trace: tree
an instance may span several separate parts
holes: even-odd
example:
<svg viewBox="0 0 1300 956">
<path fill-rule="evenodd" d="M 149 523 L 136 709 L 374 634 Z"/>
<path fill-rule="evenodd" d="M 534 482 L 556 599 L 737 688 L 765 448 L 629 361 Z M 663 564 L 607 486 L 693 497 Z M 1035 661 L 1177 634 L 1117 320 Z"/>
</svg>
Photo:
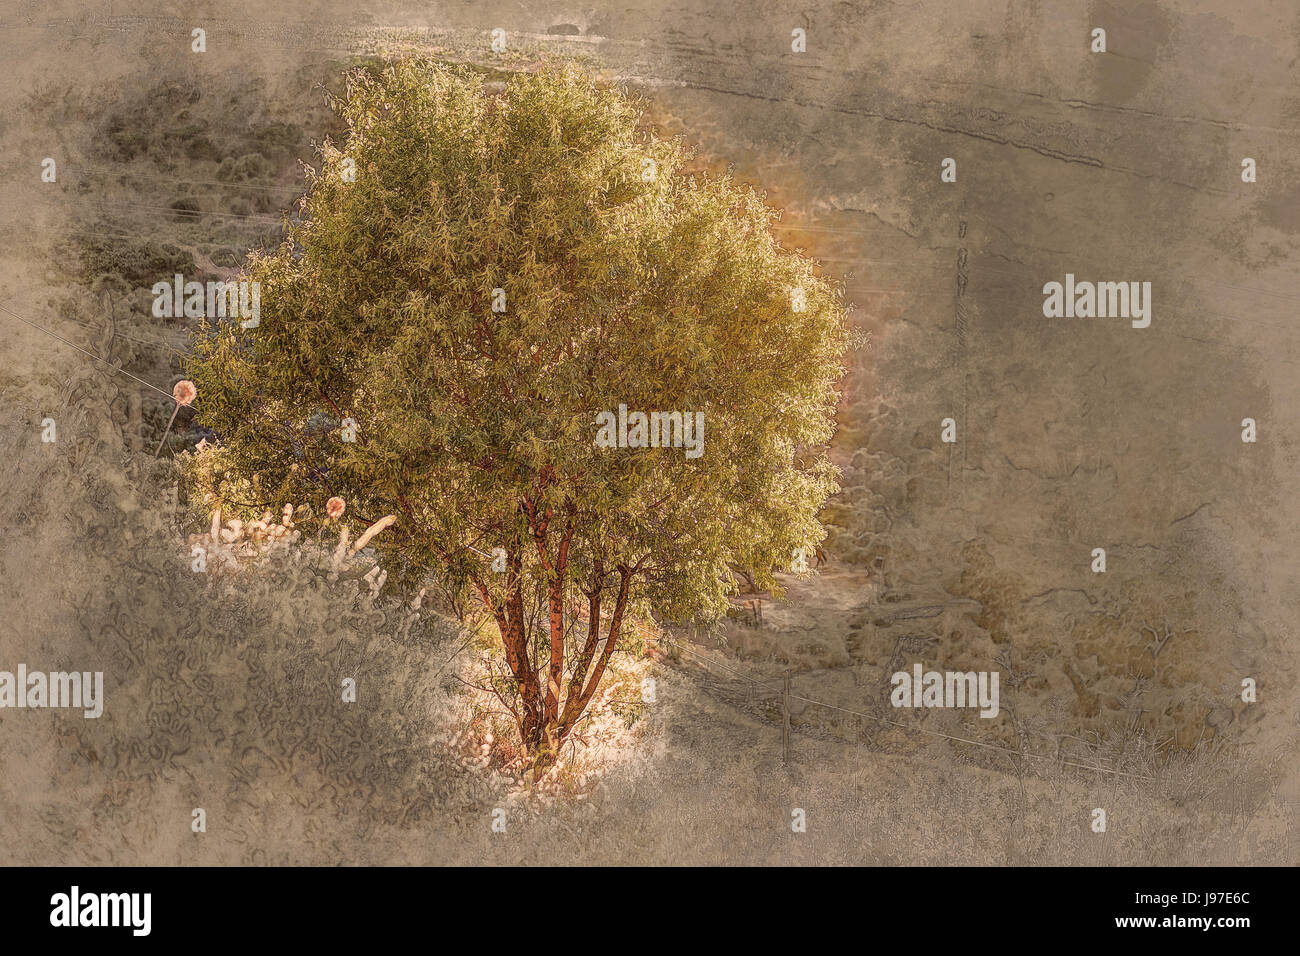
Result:
<svg viewBox="0 0 1300 956">
<path fill-rule="evenodd" d="M 357 528 L 391 514 L 397 521 L 372 542 L 392 581 L 413 587 L 432 573 L 473 595 L 497 623 L 506 661 L 498 685 L 529 753 L 544 767 L 586 711 L 632 614 L 652 612 L 673 620 L 719 616 L 736 586 L 731 566 L 756 570 L 759 585 L 779 589 L 771 573 L 825 536 L 816 513 L 838 486 L 826 454 L 849 335 L 841 293 L 816 275 L 812 262 L 777 245 L 769 228 L 778 215 L 759 194 L 727 177 L 685 173 L 686 149 L 645 129 L 637 103 L 570 67 L 514 76 L 499 89 L 468 69 L 404 59 L 381 70 L 353 72 L 333 105 L 348 129 L 341 147 L 326 143 L 281 246 L 249 257 L 243 277 L 261 283 L 260 323 L 205 322 L 186 367 L 200 393 L 199 421 L 220 439 L 186 465 L 191 484 L 230 513 L 307 503 L 322 522 L 325 499 L 340 496 Z M 653 413 L 654 436 L 644 435 L 637 413 Z M 702 416 L 699 450 L 684 429 Z M 621 441 L 620 405 L 629 420 L 626 448 Z M 663 437 L 661 447 L 635 447 L 642 438 Z"/>
</svg>

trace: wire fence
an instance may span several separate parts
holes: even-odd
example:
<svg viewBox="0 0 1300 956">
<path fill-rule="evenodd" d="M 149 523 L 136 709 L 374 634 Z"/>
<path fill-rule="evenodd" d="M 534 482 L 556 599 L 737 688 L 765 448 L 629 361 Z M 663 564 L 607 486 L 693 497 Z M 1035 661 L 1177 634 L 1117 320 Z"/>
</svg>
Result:
<svg viewBox="0 0 1300 956">
<path fill-rule="evenodd" d="M 693 656 L 707 665 L 719 668 L 732 676 L 753 686 L 766 686 L 782 681 L 783 719 L 787 741 L 790 727 L 790 701 L 796 701 L 902 729 L 909 732 L 1003 753 L 1015 758 L 1050 762 L 1056 765 L 1150 781 L 1156 779 L 1148 775 L 1066 759 L 1057 755 L 1043 754 L 1024 748 L 1018 749 L 914 726 L 903 722 L 845 707 L 826 701 L 790 692 L 790 674 L 763 679 L 756 679 L 733 668 L 686 644 L 676 641 L 664 634 L 635 625 L 638 636 L 655 643 L 665 643 Z M 846 744 L 858 741 L 841 741 Z"/>
</svg>

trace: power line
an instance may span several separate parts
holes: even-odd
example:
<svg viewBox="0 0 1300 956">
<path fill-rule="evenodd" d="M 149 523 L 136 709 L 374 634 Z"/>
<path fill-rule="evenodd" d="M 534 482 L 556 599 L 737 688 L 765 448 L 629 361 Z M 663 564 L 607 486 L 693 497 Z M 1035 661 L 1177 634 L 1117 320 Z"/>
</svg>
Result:
<svg viewBox="0 0 1300 956">
<path fill-rule="evenodd" d="M 1153 777 L 1126 771 L 1077 762 L 1024 750 L 1015 750 L 998 745 L 917 727 L 875 715 L 864 713 L 816 699 L 792 694 L 790 698 L 844 713 L 890 725 L 909 731 L 1005 753 L 1012 756 L 1056 762 L 1081 769 L 1132 777 L 1150 781 Z M 761 685 L 782 678 L 773 678 L 766 681 L 758 681 L 712 660 L 689 646 L 681 644 L 659 633 L 655 638 L 687 652 L 708 663 L 716 664 L 736 676 L 755 684 Z"/>
<path fill-rule="evenodd" d="M 175 401 L 175 397 L 170 393 L 154 385 L 111 363 L 106 359 L 74 343 L 52 331 L 22 316 L 1 304 L 0 310 L 26 324 L 67 345 L 93 359 L 104 364 L 110 370 L 118 372 L 151 389 L 165 396 L 171 401 Z"/>
</svg>

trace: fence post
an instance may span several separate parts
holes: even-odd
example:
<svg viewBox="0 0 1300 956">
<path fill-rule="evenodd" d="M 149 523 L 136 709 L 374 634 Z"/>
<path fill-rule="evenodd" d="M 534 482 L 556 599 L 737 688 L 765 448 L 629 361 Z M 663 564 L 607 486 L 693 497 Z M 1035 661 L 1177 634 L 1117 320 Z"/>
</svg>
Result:
<svg viewBox="0 0 1300 956">
<path fill-rule="evenodd" d="M 788 670 L 784 677 L 783 706 L 783 764 L 788 766 L 789 760 L 790 726 L 790 674 Z"/>
</svg>

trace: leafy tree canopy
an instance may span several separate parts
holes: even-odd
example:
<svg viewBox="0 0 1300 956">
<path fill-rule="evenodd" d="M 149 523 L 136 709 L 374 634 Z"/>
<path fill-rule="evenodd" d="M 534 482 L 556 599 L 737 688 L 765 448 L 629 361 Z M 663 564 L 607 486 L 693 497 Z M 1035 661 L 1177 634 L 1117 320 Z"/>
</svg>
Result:
<svg viewBox="0 0 1300 956">
<path fill-rule="evenodd" d="M 824 535 L 816 515 L 837 484 L 826 455 L 849 336 L 840 292 L 815 274 L 812 262 L 777 245 L 769 228 L 777 215 L 755 191 L 726 177 L 685 172 L 686 150 L 644 128 L 638 104 L 571 67 L 515 76 L 498 89 L 472 71 L 405 59 L 378 71 L 355 71 L 334 106 L 348 126 L 344 143 L 325 146 L 282 245 L 248 259 L 245 278 L 261 282 L 261 323 L 248 330 L 229 320 L 203 326 L 187 367 L 200 395 L 200 420 L 220 441 L 184 465 L 202 507 L 256 513 L 291 502 L 323 520 L 326 498 L 341 496 L 356 530 L 390 513 L 398 520 L 371 542 L 393 581 L 411 585 L 435 573 L 475 594 L 501 626 L 512 683 L 510 699 L 530 747 L 554 746 L 581 712 L 615 644 L 624 611 L 635 604 L 674 619 L 721 614 L 734 587 L 733 566 L 754 570 L 761 586 Z M 681 447 L 599 447 L 597 414 L 623 404 L 633 411 L 703 412 L 703 455 L 689 458 Z M 522 606 L 536 597 L 550 608 L 550 635 L 523 634 Z M 483 555 L 504 549 L 506 571 L 495 573 Z M 356 441 L 344 441 L 343 419 L 356 422 Z M 570 609 L 582 599 L 587 607 L 581 629 Z"/>
</svg>

